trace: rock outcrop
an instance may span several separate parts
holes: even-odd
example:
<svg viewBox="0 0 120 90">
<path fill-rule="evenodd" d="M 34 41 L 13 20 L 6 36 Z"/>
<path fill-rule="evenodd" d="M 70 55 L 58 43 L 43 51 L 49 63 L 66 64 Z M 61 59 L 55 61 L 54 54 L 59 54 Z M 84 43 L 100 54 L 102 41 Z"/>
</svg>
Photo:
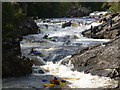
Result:
<svg viewBox="0 0 120 90">
<path fill-rule="evenodd" d="M 17 29 L 15 33 L 16 37 L 20 37 L 21 38 L 23 36 L 30 34 L 34 34 L 38 33 L 38 27 L 32 18 L 28 17 L 30 18 L 28 18 L 21 23 L 22 24 L 18 26 L 18 31 Z"/>
<path fill-rule="evenodd" d="M 108 77 L 120 79 L 120 54 L 119 56 L 120 50 L 119 45 L 120 37 L 117 37 L 117 38 L 109 42 L 105 43 L 101 45 L 97 45 L 89 47 L 86 48 L 82 50 L 78 50 L 78 51 L 74 53 L 70 59 L 70 60 L 75 67 L 73 70 L 84 71 L 86 73 L 90 73 L 94 75 L 96 75 Z"/>
<path fill-rule="evenodd" d="M 119 36 L 120 34 L 120 14 L 117 15 L 112 17 L 115 17 L 111 19 L 113 20 L 113 23 L 112 27 L 110 27 L 109 22 L 106 22 L 99 26 L 94 27 L 92 31 L 90 30 L 88 30 L 81 33 L 86 37 L 88 37 L 98 39 L 113 39 Z M 93 31 L 95 32 L 92 32 Z"/>
<path fill-rule="evenodd" d="M 84 31 L 82 34 L 86 37 L 88 37 L 98 39 L 111 39 L 111 41 L 106 43 L 101 44 L 88 47 L 85 48 L 81 50 L 76 51 L 69 60 L 74 66 L 73 70 L 77 70 L 81 72 L 84 71 L 86 73 L 91 73 L 92 75 L 96 75 L 108 77 L 114 78 L 116 80 L 120 81 L 120 57 L 119 52 L 120 54 L 120 47 L 119 49 L 120 43 L 120 14 L 119 14 L 112 16 L 115 18 L 112 18 L 113 22 L 113 26 L 111 28 L 109 24 L 110 23 L 103 23 L 102 25 L 98 26 L 97 26 L 93 28 L 94 32 L 91 32 L 91 30 Z M 120 86 L 120 85 L 118 85 L 118 89 Z"/>
<path fill-rule="evenodd" d="M 15 32 L 10 32 L 10 37 L 3 38 L 2 41 L 2 77 L 17 76 L 25 75 L 28 74 L 32 73 L 32 69 L 33 61 L 32 61 L 29 59 L 25 57 L 21 56 L 20 41 L 22 40 L 22 36 L 34 33 L 37 33 L 37 30 L 38 28 L 36 24 L 32 19 L 28 18 L 28 19 L 22 22 L 22 23 Z"/>
</svg>

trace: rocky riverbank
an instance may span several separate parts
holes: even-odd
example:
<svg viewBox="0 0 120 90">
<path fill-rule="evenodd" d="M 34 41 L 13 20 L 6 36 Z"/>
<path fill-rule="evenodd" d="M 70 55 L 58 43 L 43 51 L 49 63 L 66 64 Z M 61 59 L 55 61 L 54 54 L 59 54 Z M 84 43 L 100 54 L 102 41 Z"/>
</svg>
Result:
<svg viewBox="0 0 120 90">
<path fill-rule="evenodd" d="M 112 20 L 113 22 L 112 27 L 110 26 L 109 21 L 105 21 L 102 25 L 94 27 L 93 28 L 92 32 L 91 30 L 84 31 L 82 34 L 86 37 L 97 39 L 113 39 L 119 36 L 120 34 L 120 13 L 117 14 L 111 15 L 112 16 Z"/>
<path fill-rule="evenodd" d="M 120 75 L 120 71 L 119 50 L 118 44 L 120 39 L 120 37 L 117 38 L 107 43 L 105 43 L 101 45 L 97 45 L 85 48 L 86 49 L 80 50 L 78 51 L 73 54 L 71 59 L 70 59 L 73 63 L 75 66 L 74 70 L 75 69 L 78 69 L 78 71 L 80 67 L 84 67 L 85 68 L 79 70 L 81 71 L 85 71 L 87 73 L 91 73 L 95 75 L 98 74 L 96 75 L 104 76 L 115 77 L 119 75 Z"/>
<path fill-rule="evenodd" d="M 93 27 L 95 28 L 93 29 L 97 31 L 94 34 L 89 30 L 83 32 L 83 35 L 87 37 L 101 39 L 113 39 L 110 42 L 97 45 L 88 47 L 82 50 L 79 50 L 74 53 L 70 59 L 70 60 L 74 66 L 75 66 L 73 70 L 84 71 L 86 73 L 91 73 L 93 75 L 97 75 L 101 76 L 110 77 L 119 81 L 120 81 L 120 59 L 119 55 L 120 51 L 119 47 L 120 35 L 120 13 L 113 18 L 111 19 L 115 22 L 113 22 L 113 26 L 111 28 L 108 24 L 104 25 L 106 23 L 103 23 L 103 25 L 97 27 Z M 120 88 L 120 85 L 119 86 Z"/>
<path fill-rule="evenodd" d="M 86 49 L 80 50 L 79 50 L 73 54 L 71 59 L 70 60 L 75 67 L 73 70 L 77 70 L 81 72 L 84 71 L 86 73 L 91 73 L 93 75 L 97 75 L 101 76 L 110 77 L 115 79 L 119 81 L 120 81 L 120 57 L 119 52 L 120 54 L 119 45 L 120 37 L 117 37 L 117 38 L 107 43 L 105 43 L 101 45 L 97 45 L 85 48 Z"/>
<path fill-rule="evenodd" d="M 23 56 L 21 56 L 20 41 L 22 40 L 22 36 L 30 34 L 37 33 L 38 28 L 36 24 L 33 20 L 32 18 L 28 18 L 22 22 L 18 27 L 18 29 L 14 32 L 10 32 L 10 35 L 12 36 L 4 38 L 2 40 L 2 77 L 17 76 L 19 76 L 32 73 L 32 66 L 33 62 L 29 59 Z"/>
</svg>

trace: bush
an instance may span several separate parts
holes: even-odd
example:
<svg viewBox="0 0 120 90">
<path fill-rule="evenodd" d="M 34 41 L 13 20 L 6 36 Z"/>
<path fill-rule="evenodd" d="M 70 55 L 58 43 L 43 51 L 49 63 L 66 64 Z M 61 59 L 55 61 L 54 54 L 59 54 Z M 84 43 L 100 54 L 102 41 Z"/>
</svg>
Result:
<svg viewBox="0 0 120 90">
<path fill-rule="evenodd" d="M 115 13 L 120 12 L 120 2 L 115 2 L 113 3 L 109 3 L 111 6 L 108 11 L 111 11 L 109 12 Z"/>
</svg>

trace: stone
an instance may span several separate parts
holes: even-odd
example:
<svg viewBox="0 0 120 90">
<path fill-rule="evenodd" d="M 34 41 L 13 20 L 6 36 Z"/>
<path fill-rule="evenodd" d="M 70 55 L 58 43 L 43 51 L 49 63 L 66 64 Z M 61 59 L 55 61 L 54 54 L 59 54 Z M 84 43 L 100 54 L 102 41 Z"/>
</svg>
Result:
<svg viewBox="0 0 120 90">
<path fill-rule="evenodd" d="M 26 35 L 34 33 L 37 33 L 37 30 L 38 28 L 35 22 L 30 18 L 28 18 L 19 25 L 17 30 L 13 32 L 11 32 L 11 36 L 10 37 L 6 37 L 2 39 L 2 75 L 3 79 L 5 77 L 11 77 L 20 76 L 28 74 L 31 74 L 32 73 L 32 69 L 33 61 L 32 61 L 29 59 L 23 56 L 21 56 L 20 41 L 21 41 L 23 36 Z"/>
<path fill-rule="evenodd" d="M 42 70 L 39 70 L 40 75 L 41 74 L 42 74 L 46 73 Z"/>
<path fill-rule="evenodd" d="M 118 48 L 118 43 L 120 39 L 120 35 L 119 37 L 116 37 L 116 38 L 109 42 L 97 45 L 88 47 L 84 49 L 76 51 L 69 60 L 74 65 L 74 69 L 73 70 L 84 71 L 86 73 L 90 73 L 94 75 L 96 75 L 108 77 L 115 78 L 119 76 L 120 78 L 120 62 L 119 53 L 118 53 L 120 49 L 118 49 L 119 47 Z"/>
<path fill-rule="evenodd" d="M 94 33 L 92 32 L 89 31 L 91 30 L 87 30 L 83 32 L 82 31 L 83 36 L 90 38 L 99 39 L 113 39 L 119 36 L 120 36 L 120 17 L 119 19 L 120 14 L 116 14 L 118 15 L 113 17 L 115 18 L 112 18 L 113 22 L 113 24 L 111 28 L 108 22 L 106 22 L 99 26 L 93 28 Z"/>
<path fill-rule="evenodd" d="M 72 23 L 71 22 L 70 20 L 69 22 L 67 22 L 63 24 L 62 23 L 62 28 L 69 27 L 70 27 Z"/>
</svg>

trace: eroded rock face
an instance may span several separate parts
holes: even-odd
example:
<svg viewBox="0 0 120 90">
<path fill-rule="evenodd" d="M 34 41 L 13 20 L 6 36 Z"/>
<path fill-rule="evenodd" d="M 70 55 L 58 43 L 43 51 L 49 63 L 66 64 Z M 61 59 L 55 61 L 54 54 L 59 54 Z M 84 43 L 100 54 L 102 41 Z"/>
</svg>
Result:
<svg viewBox="0 0 120 90">
<path fill-rule="evenodd" d="M 117 38 L 112 41 L 108 43 L 105 43 L 101 45 L 99 45 L 88 47 L 82 50 L 80 50 L 76 52 L 73 54 L 71 59 L 70 60 L 74 65 L 75 66 L 74 70 L 83 71 L 86 73 L 90 73 L 94 75 L 104 76 L 108 77 L 117 78 L 115 77 L 120 77 L 120 59 L 119 54 L 120 50 L 118 45 L 120 40 L 120 37 Z"/>
<path fill-rule="evenodd" d="M 7 37 L 2 39 L 2 77 L 17 76 L 25 75 L 28 74 L 32 73 L 32 69 L 33 61 L 32 61 L 29 59 L 25 57 L 23 57 L 21 56 L 20 41 L 22 40 L 22 36 L 25 35 L 31 34 L 33 33 L 37 33 L 37 30 L 38 28 L 34 21 L 32 19 L 28 18 L 27 20 L 23 21 L 23 22 L 19 27 L 18 25 L 18 29 L 14 32 L 11 33 L 11 37 Z"/>
</svg>

